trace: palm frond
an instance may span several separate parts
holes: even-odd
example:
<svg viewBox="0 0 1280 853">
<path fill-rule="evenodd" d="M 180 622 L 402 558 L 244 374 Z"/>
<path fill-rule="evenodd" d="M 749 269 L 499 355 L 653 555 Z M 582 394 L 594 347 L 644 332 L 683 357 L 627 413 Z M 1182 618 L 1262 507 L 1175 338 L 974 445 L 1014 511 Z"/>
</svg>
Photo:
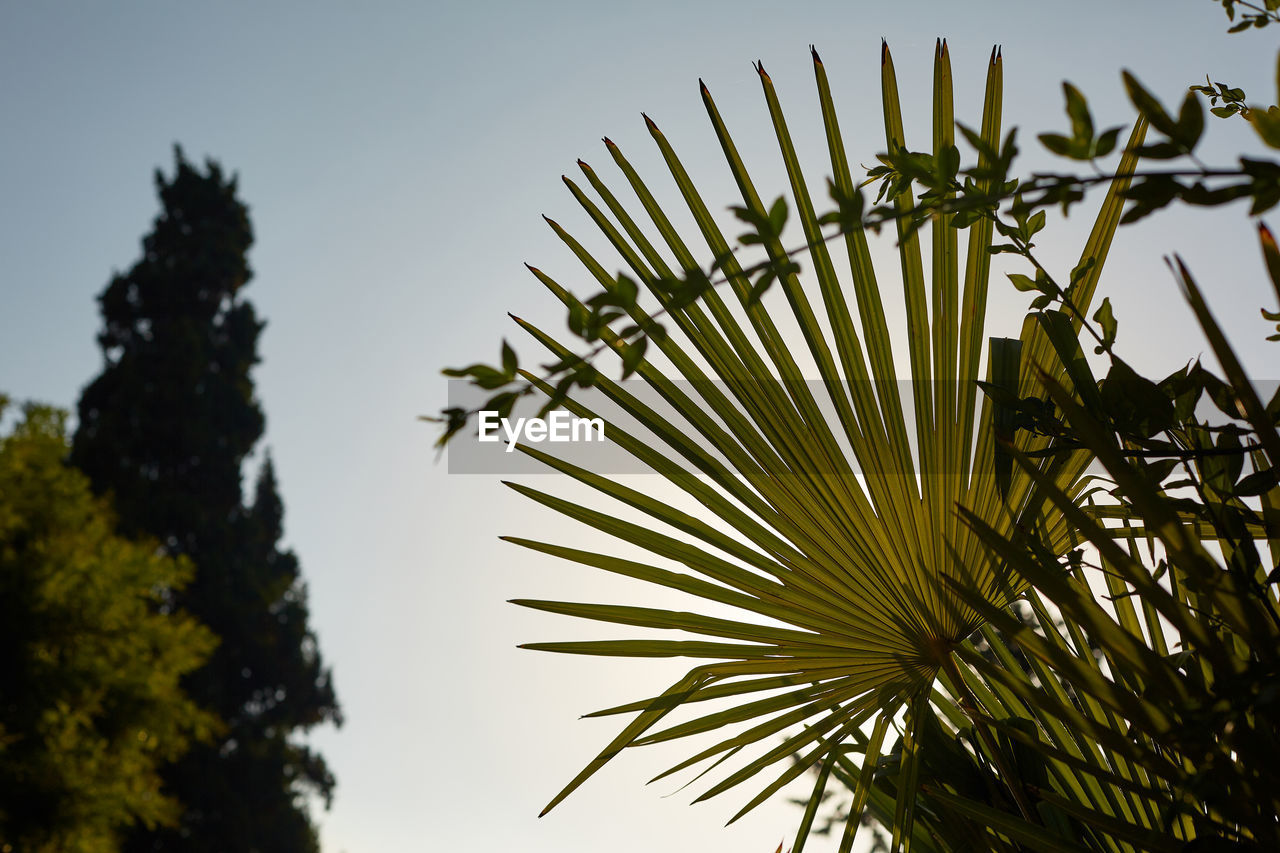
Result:
<svg viewBox="0 0 1280 853">
<path fill-rule="evenodd" d="M 528 648 L 591 655 L 692 657 L 703 660 L 662 694 L 601 712 L 637 714 L 621 733 L 547 805 L 549 810 L 624 748 L 744 726 L 671 769 L 734 757 L 702 797 L 724 793 L 767 771 L 769 777 L 739 816 L 812 767 L 819 772 L 795 847 L 799 851 L 830 776 L 847 779 L 854 797 L 841 849 L 848 850 L 864 809 L 887 808 L 873 777 L 894 717 L 905 711 L 906 731 L 895 748 L 894 843 L 929 851 L 938 816 L 916 809 L 916 782 L 926 765 L 922 726 L 969 681 L 988 711 L 1027 702 L 1026 685 L 952 660 L 973 658 L 970 635 L 1026 588 L 1026 578 L 990 544 L 1024 524 L 1048 531 L 1048 550 L 1059 555 L 1072 544 L 1076 522 L 1045 495 L 1073 494 L 1090 456 L 1085 451 L 1010 469 L 1007 489 L 1000 487 L 992 406 L 977 399 L 991 263 L 992 224 L 983 218 L 961 230 L 945 212 L 920 229 L 912 225 L 909 193 L 896 199 L 900 282 L 882 292 L 866 232 L 856 227 L 828 240 L 771 77 L 757 68 L 805 245 L 800 274 L 779 235 L 766 235 L 760 246 L 787 309 L 753 298 L 752 264 L 725 236 L 669 142 L 651 119 L 645 121 L 698 233 L 683 237 L 616 144 L 606 148 L 640 207 L 631 214 L 596 170 L 579 161 L 591 192 L 566 178 L 568 189 L 659 308 L 628 307 L 626 321 L 649 329 L 659 312 L 679 331 L 650 341 L 661 355 L 637 364 L 638 381 L 675 414 L 662 415 L 625 384 L 601 376 L 596 387 L 622 414 L 607 427 L 611 441 L 705 508 L 694 516 L 664 500 L 525 445 L 524 453 L 649 519 L 643 524 L 521 484 L 511 487 L 552 510 L 637 547 L 673 568 L 527 539 L 510 542 L 741 611 L 736 619 L 632 606 L 522 600 L 517 604 L 580 618 L 695 635 L 697 639 L 531 643 Z M 1064 376 L 1051 341 L 1039 324 L 1028 323 L 1019 342 L 996 344 L 1007 380 L 1022 394 L 1032 393 L 1039 368 Z M 1127 154 L 1083 253 L 1076 303 L 1086 309 L 1099 280 L 1134 159 Z M 856 190 L 824 65 L 814 52 L 814 67 L 834 192 L 849 198 Z M 707 87 L 701 96 L 747 217 L 770 214 Z M 933 152 L 945 157 L 954 149 L 950 53 L 943 41 L 934 55 Z M 701 258 L 715 258 L 728 292 L 711 289 L 684 305 L 662 285 L 680 270 L 697 269 Z M 886 44 L 881 61 L 885 142 L 891 152 L 906 148 L 893 61 Z M 979 134 L 990 151 L 1000 146 L 1003 60 L 992 51 Z M 1067 729 L 1045 721 L 1057 737 L 1052 746 L 1077 766 L 1118 773 Z M 598 286 L 612 293 L 621 281 L 558 223 L 549 223 Z M 655 727 L 675 708 L 730 698 L 738 704 L 660 729 Z M 891 332 L 882 295 L 903 288 L 906 337 Z M 1031 830 L 1010 823 L 987 832 L 994 850 L 1029 842 Z M 582 302 L 544 270 L 531 271 L 570 311 L 585 311 Z M 572 358 L 573 351 L 530 323 L 517 322 L 557 359 Z M 910 366 L 909 401 L 903 399 L 894 354 L 904 346 Z M 1117 796 L 1111 783 L 1092 782 L 1082 796 Z M 1020 438 L 1014 449 L 1023 454 L 1043 449 L 1043 439 Z M 581 417 L 597 415 L 578 399 L 566 406 Z M 600 339 L 618 350 L 619 333 L 606 327 Z M 652 244 L 639 222 L 647 221 L 663 245 Z M 1038 826 L 1040 849 L 1057 849 Z M 968 507 L 964 525 L 953 509 Z"/>
</svg>

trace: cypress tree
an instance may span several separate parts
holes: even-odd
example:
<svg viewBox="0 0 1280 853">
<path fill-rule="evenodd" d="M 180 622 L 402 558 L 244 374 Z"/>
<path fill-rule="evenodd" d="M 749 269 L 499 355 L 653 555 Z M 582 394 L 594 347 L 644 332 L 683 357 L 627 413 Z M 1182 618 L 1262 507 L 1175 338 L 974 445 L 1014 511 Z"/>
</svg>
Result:
<svg viewBox="0 0 1280 853">
<path fill-rule="evenodd" d="M 184 685 L 194 700 L 219 715 L 226 727 L 215 743 L 197 746 L 166 772 L 167 790 L 185 806 L 177 828 L 134 832 L 124 848 L 129 851 L 270 851 L 276 853 L 317 850 L 318 844 L 305 799 L 308 792 L 318 793 L 327 805 L 335 782 L 323 759 L 299 743 L 295 735 L 325 721 L 342 723 L 336 695 L 309 624 L 306 591 L 295 555 L 279 546 L 284 511 L 269 457 L 260 468 L 251 500 L 245 501 L 242 475 L 246 460 L 261 437 L 265 424 L 251 377 L 263 324 L 241 292 L 252 276 L 246 256 L 253 239 L 247 208 L 237 197 L 237 183 L 210 160 L 199 170 L 176 148 L 174 176 L 155 175 L 162 210 L 142 244 L 142 256 L 126 274 L 116 274 L 99 298 L 104 325 L 99 337 L 104 369 L 82 392 L 71 458 L 99 492 L 112 495 L 123 533 L 156 537 L 171 555 L 186 555 L 196 566 L 195 578 L 176 601 L 217 634 L 220 641 L 208 664 L 188 676 Z"/>
</svg>

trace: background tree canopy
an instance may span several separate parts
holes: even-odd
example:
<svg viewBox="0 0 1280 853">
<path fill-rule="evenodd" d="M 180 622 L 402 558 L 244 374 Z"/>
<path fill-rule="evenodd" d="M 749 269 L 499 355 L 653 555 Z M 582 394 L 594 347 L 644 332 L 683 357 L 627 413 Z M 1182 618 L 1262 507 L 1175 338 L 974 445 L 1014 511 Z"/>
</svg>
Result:
<svg viewBox="0 0 1280 853">
<path fill-rule="evenodd" d="M 162 786 L 161 767 L 185 752 L 192 740 L 209 742 L 221 727 L 215 716 L 199 707 L 181 688 L 180 679 L 205 663 L 217 642 L 211 632 L 172 601 L 193 574 L 190 560 L 163 555 L 150 540 L 134 541 L 116 535 L 114 515 L 104 500 L 92 495 L 86 476 L 64 464 L 68 448 L 62 412 L 29 405 L 18 423 L 0 437 L 0 650 L 0 828 L 0 851 L 112 853 L 129 825 L 152 827 L 176 822 L 182 807 Z"/>
</svg>

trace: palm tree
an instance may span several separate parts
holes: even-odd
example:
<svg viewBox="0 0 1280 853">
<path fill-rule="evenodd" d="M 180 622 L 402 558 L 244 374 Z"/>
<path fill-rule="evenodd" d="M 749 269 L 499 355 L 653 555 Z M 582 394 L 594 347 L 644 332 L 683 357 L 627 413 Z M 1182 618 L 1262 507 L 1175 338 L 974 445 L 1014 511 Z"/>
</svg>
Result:
<svg viewBox="0 0 1280 853">
<path fill-rule="evenodd" d="M 711 124 L 741 193 L 741 214 L 766 260 L 755 266 L 726 238 L 673 149 L 653 121 L 645 120 L 699 232 L 682 236 L 619 148 L 606 139 L 609 154 L 641 206 L 634 218 L 597 171 L 579 161 L 589 190 L 566 178 L 569 189 L 621 258 L 628 273 L 615 277 L 558 223 L 552 227 L 637 330 L 654 330 L 662 317 L 681 334 L 650 335 L 662 359 L 643 357 L 607 322 L 596 333 L 677 417 L 661 415 L 627 384 L 598 375 L 594 385 L 624 416 L 609 423 L 609 439 L 704 508 L 698 515 L 529 445 L 520 450 L 651 520 L 641 525 L 522 484 L 508 484 L 535 502 L 653 555 L 650 563 L 548 542 L 509 538 L 515 544 L 740 611 L 737 618 L 633 606 L 520 599 L 522 606 L 609 623 L 680 632 L 680 638 L 534 643 L 525 648 L 589 655 L 694 658 L 698 663 L 661 694 L 595 713 L 634 715 L 618 734 L 546 807 L 551 809 L 625 748 L 703 735 L 710 741 L 661 776 L 709 763 L 715 779 L 699 800 L 756 780 L 738 817 L 810 770 L 816 779 L 793 849 L 801 851 L 833 775 L 851 792 L 840 850 L 849 851 L 864 812 L 891 827 L 893 849 L 1070 849 L 1072 813 L 1107 806 L 1115 821 L 1133 817 L 1113 792 L 1115 781 L 1088 775 L 1111 759 L 1081 739 L 1093 736 L 1046 713 L 1027 715 L 1031 729 L 996 725 L 1023 712 L 1038 684 L 1066 708 L 1082 701 L 1005 642 L 1019 622 L 990 620 L 1029 594 L 1037 618 L 1053 628 L 1055 616 L 1029 591 L 1023 563 L 994 546 L 1034 529 L 1045 559 L 1056 560 L 1082 541 L 1075 507 L 1092 454 L 1086 449 L 1044 455 L 1049 439 L 1009 428 L 988 398 L 979 407 L 977 379 L 1020 397 L 1043 393 L 1039 370 L 1072 387 L 1060 353 L 1078 330 L 1100 280 L 1136 156 L 1126 152 L 1082 252 L 1070 292 L 1077 313 L 1028 318 L 1018 339 L 991 339 L 985 374 L 982 355 L 995 222 L 939 212 L 918 228 L 909 191 L 893 200 L 906 325 L 905 341 L 891 334 L 865 230 L 847 223 L 831 241 L 806 183 L 770 76 L 757 66 L 790 187 L 790 205 L 763 202 L 705 85 L 700 90 Z M 1002 58 L 991 52 L 981 124 L 971 135 L 989 175 L 976 189 L 1000 191 Z M 932 154 L 926 162 L 956 174 L 950 55 L 942 41 L 934 58 Z M 831 193 L 838 201 L 858 198 L 823 63 L 812 56 L 830 160 Z M 883 118 L 888 152 L 907 152 L 892 58 L 882 49 Z M 708 254 L 732 297 L 706 286 L 693 301 L 672 290 Z M 759 294 L 759 269 L 774 275 L 800 338 L 787 334 Z M 540 269 L 533 274 L 579 319 L 594 309 Z M 519 318 L 517 322 L 562 363 L 573 362 L 574 349 Z M 786 251 L 779 222 L 793 208 L 806 241 L 802 253 Z M 1030 779 L 1017 734 L 1048 758 L 1040 768 L 1070 773 Z M 658 307 L 647 312 L 625 291 L 642 283 Z M 910 381 L 900 386 L 894 346 L 907 349 Z M 1029 238 L 1045 221 L 1041 213 L 1018 223 Z M 579 417 L 597 416 L 579 399 L 563 401 Z M 637 220 L 647 218 L 665 246 L 654 246 Z M 554 396 L 556 388 L 526 372 L 525 379 Z M 1106 828 L 1087 837 L 1113 850 Z M 712 700 L 723 709 L 698 714 L 698 703 Z M 679 707 L 688 718 L 659 727 Z M 1142 140 L 1140 122 L 1127 150 Z"/>
</svg>

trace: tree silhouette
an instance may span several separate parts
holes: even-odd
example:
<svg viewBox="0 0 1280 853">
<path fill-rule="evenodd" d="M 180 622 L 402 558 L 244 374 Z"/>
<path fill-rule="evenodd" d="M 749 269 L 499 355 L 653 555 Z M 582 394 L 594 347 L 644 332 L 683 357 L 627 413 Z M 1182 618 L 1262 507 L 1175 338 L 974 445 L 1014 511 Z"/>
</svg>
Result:
<svg viewBox="0 0 1280 853">
<path fill-rule="evenodd" d="M 155 174 L 162 210 L 143 242 L 143 257 L 125 274 L 115 276 L 102 295 L 104 371 L 83 391 L 71 460 L 89 476 L 96 492 L 112 493 L 125 533 L 153 535 L 171 554 L 188 556 L 197 567 L 194 581 L 176 600 L 215 632 L 221 641 L 208 664 L 188 677 L 185 685 L 195 700 L 223 718 L 226 735 L 212 745 L 196 747 L 166 774 L 169 789 L 186 807 L 177 828 L 135 832 L 125 847 L 131 851 L 312 851 L 318 846 L 304 798 L 309 790 L 329 801 L 335 781 L 321 758 L 291 736 L 325 721 L 342 722 L 332 683 L 308 624 L 306 593 L 296 556 L 279 548 L 283 511 L 270 458 L 261 467 L 251 504 L 244 502 L 242 466 L 263 432 L 264 420 L 250 376 L 263 323 L 239 292 L 252 276 L 245 256 L 253 240 L 247 209 L 236 197 L 236 182 L 210 160 L 200 172 L 176 148 L 173 178 Z"/>
</svg>

